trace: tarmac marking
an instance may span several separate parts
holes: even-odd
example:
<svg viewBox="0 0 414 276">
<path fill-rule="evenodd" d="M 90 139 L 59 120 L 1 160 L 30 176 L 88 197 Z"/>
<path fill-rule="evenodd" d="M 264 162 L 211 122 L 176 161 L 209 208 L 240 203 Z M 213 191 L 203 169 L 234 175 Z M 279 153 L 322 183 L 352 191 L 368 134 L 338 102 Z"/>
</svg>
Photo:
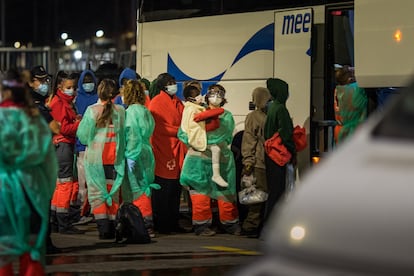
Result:
<svg viewBox="0 0 414 276">
<path fill-rule="evenodd" d="M 261 253 L 256 251 L 245 250 L 237 248 L 228 247 L 220 246 L 204 246 L 203 248 L 209 249 L 212 250 L 228 252 L 231 252 L 243 255 L 261 255 Z"/>
</svg>

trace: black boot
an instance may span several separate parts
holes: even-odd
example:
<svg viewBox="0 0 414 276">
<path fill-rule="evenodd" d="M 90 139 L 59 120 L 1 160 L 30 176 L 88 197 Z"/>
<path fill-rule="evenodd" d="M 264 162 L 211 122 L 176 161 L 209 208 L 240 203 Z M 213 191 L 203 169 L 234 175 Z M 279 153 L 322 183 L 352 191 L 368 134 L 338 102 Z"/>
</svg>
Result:
<svg viewBox="0 0 414 276">
<path fill-rule="evenodd" d="M 58 212 L 56 216 L 57 216 L 57 218 L 59 226 L 59 233 L 62 234 L 83 234 L 86 232 L 73 226 L 72 225 L 70 219 L 69 213 L 60 213 Z"/>
<path fill-rule="evenodd" d="M 114 221 L 110 221 L 109 219 L 96 219 L 99 235 L 99 239 L 115 239 L 115 225 Z"/>
<path fill-rule="evenodd" d="M 59 232 L 58 227 L 58 222 L 57 218 L 56 211 L 50 210 L 49 217 L 49 223 L 50 231 L 53 233 L 57 233 Z"/>
</svg>

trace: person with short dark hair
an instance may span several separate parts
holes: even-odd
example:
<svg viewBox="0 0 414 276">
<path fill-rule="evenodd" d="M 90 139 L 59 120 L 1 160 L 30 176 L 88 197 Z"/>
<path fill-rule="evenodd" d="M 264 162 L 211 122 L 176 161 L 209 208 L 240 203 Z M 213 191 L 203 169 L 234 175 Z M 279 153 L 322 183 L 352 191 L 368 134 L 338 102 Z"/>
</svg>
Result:
<svg viewBox="0 0 414 276">
<path fill-rule="evenodd" d="M 207 140 L 207 145 L 216 145 L 220 147 L 220 174 L 228 184 L 226 187 L 213 184 L 213 167 L 211 148 L 207 146 L 206 150 L 201 152 L 189 147 L 187 154 L 185 158 L 180 179 L 182 185 L 190 190 L 192 206 L 192 221 L 195 234 L 202 236 L 211 236 L 217 233 L 211 228 L 212 222 L 211 199 L 217 200 L 220 221 L 225 231 L 230 234 L 239 235 L 241 231 L 236 203 L 237 198 L 236 194 L 235 171 L 235 166 L 234 157 L 229 147 L 232 139 L 233 132 L 235 125 L 232 114 L 229 111 L 225 110 L 219 117 L 219 128 L 206 132 Z M 208 92 L 206 95 L 206 102 L 210 109 L 217 109 L 222 107 L 227 101 L 225 97 L 225 88 L 217 83 L 208 87 Z M 178 136 L 181 141 L 188 145 L 188 135 L 180 129 Z"/>
<path fill-rule="evenodd" d="M 177 90 L 177 85 L 174 77 L 167 73 L 163 73 L 158 76 L 156 83 L 159 94 L 152 98 L 149 109 L 155 121 L 155 128 L 151 140 L 152 145 L 155 158 L 155 182 L 161 186 L 161 190 L 154 190 L 152 194 L 152 201 L 154 220 L 154 228 L 160 233 L 168 234 L 183 231 L 179 224 L 179 215 L 181 188 L 179 180 L 182 164 L 186 151 L 186 147 L 177 137 L 178 130 L 180 126 L 184 107 L 180 99 L 176 96 Z"/>
<path fill-rule="evenodd" d="M 212 162 L 212 178 L 213 182 L 222 187 L 227 187 L 228 183 L 224 180 L 220 174 L 220 153 L 221 151 L 219 146 L 215 144 L 211 144 L 207 145 L 207 131 L 211 131 L 219 128 L 219 115 L 224 114 L 224 109 L 220 107 L 212 109 L 208 108 L 206 109 L 203 105 L 203 99 L 200 88 L 192 85 L 189 85 L 184 88 L 183 94 L 185 98 L 183 116 L 181 124 L 181 129 L 187 134 L 189 146 L 199 151 L 205 151 L 209 146 L 212 156 L 211 158 Z"/>
</svg>

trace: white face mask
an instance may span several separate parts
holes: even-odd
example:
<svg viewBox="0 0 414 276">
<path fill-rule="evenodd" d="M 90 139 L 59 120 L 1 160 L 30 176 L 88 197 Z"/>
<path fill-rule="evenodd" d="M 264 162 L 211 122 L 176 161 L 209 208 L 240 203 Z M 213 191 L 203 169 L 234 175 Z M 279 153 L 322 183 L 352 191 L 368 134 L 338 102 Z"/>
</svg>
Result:
<svg viewBox="0 0 414 276">
<path fill-rule="evenodd" d="M 222 102 L 222 98 L 215 95 L 216 96 L 212 96 L 207 99 L 209 99 L 209 103 L 213 105 L 214 106 L 220 106 L 220 105 Z"/>
<path fill-rule="evenodd" d="M 166 92 L 170 95 L 175 95 L 177 92 L 177 84 L 172 84 L 174 85 L 167 85 L 166 88 L 167 91 Z"/>
</svg>

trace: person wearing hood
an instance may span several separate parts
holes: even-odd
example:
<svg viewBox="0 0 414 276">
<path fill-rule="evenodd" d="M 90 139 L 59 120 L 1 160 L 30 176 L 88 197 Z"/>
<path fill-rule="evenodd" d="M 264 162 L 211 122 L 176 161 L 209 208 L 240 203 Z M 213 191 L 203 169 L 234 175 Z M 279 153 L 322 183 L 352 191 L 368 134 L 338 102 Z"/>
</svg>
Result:
<svg viewBox="0 0 414 276">
<path fill-rule="evenodd" d="M 97 87 L 97 79 L 93 71 L 89 70 L 84 70 L 81 74 L 79 78 L 78 83 L 77 95 L 75 101 L 75 105 L 78 115 L 83 116 L 88 106 L 95 104 L 98 100 Z M 85 224 L 91 221 L 93 218 L 85 216 L 86 212 L 87 199 L 86 198 L 87 194 L 87 190 L 84 166 L 84 158 L 85 150 L 86 146 L 80 143 L 79 138 L 76 139 L 75 152 L 77 157 L 76 162 L 78 181 L 79 188 L 77 204 L 81 207 L 81 217 L 79 221 L 74 224 Z"/>
<path fill-rule="evenodd" d="M 140 76 L 133 69 L 129 68 L 125 68 L 121 73 L 119 76 L 118 84 L 119 86 L 119 93 L 114 99 L 114 103 L 117 104 L 122 105 L 125 109 L 127 106 L 124 102 L 124 94 L 123 92 L 124 86 L 128 80 L 136 80 L 140 79 Z M 148 102 L 146 106 L 147 107 L 148 107 L 149 101 Z M 149 96 L 146 97 L 149 99 Z"/>
<path fill-rule="evenodd" d="M 288 84 L 283 80 L 276 78 L 269 78 L 266 83 L 273 100 L 268 109 L 264 129 L 264 136 L 265 140 L 269 139 L 277 132 L 278 132 L 284 145 L 291 154 L 292 155 L 291 162 L 296 163 L 296 151 L 293 139 L 293 122 L 286 106 L 286 102 L 289 96 Z M 285 186 L 286 166 L 280 166 L 276 163 L 265 153 L 265 161 L 268 192 L 268 198 L 266 202 L 264 222 L 266 222 L 279 198 L 284 194 Z"/>
<path fill-rule="evenodd" d="M 269 90 L 263 87 L 256 87 L 252 93 L 252 101 L 255 106 L 255 110 L 251 112 L 246 116 L 241 148 L 241 152 L 243 157 L 242 161 L 243 165 L 242 176 L 248 176 L 253 175 L 256 179 L 255 187 L 267 193 L 266 171 L 264 147 L 264 127 L 266 119 L 266 107 L 271 98 Z M 242 226 L 242 233 L 249 237 L 257 237 L 259 236 L 261 224 L 263 219 L 264 203 L 255 203 L 257 204 L 247 205 L 247 215 Z M 241 189 L 247 188 L 242 185 Z"/>
</svg>

